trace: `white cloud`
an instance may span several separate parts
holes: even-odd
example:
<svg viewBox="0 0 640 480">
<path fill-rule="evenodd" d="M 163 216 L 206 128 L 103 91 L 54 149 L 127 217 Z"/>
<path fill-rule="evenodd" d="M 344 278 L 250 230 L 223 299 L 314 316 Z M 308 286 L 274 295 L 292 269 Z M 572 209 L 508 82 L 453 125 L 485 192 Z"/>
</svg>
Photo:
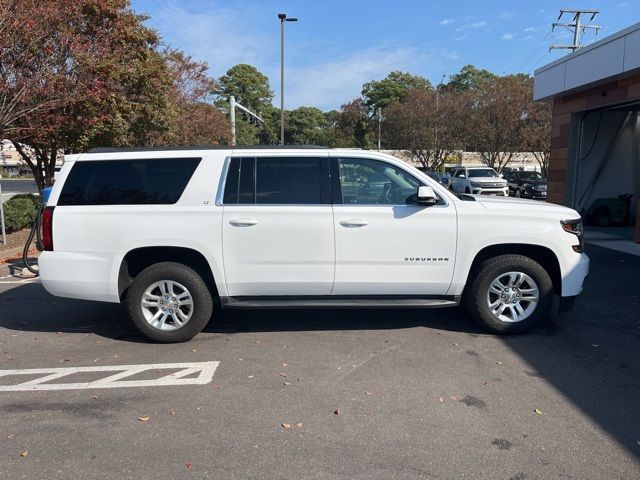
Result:
<svg viewBox="0 0 640 480">
<path fill-rule="evenodd" d="M 632 2 L 623 2 L 616 5 L 619 7 L 626 7 L 632 4 L 630 3 Z"/>
<path fill-rule="evenodd" d="M 526 41 L 534 39 L 534 37 L 530 35 L 526 35 L 528 36 L 522 37 L 518 40 L 522 41 Z"/>
<path fill-rule="evenodd" d="M 458 37 L 456 37 L 453 39 L 457 42 L 467 39 L 467 35 L 462 35 Z"/>
<path fill-rule="evenodd" d="M 513 39 L 516 35 L 515 33 L 506 33 L 502 35 L 501 39 L 509 41 Z"/>
<path fill-rule="evenodd" d="M 537 32 L 538 30 L 537 28 L 533 27 L 529 27 L 523 30 L 524 33 L 533 32 Z"/>
<path fill-rule="evenodd" d="M 455 20 L 453 19 L 444 19 L 440 21 L 439 20 L 438 25 L 445 26 L 455 22 Z"/>
<path fill-rule="evenodd" d="M 445 70 L 454 61 L 461 57 L 454 51 L 441 51 L 427 52 L 417 49 L 388 45 L 351 52 L 343 57 L 303 66 L 290 66 L 287 71 L 287 88 L 286 108 L 295 108 L 302 105 L 311 105 L 323 109 L 337 108 L 342 104 L 360 96 L 363 83 L 376 79 L 382 79 L 395 70 L 408 71 L 419 75 L 427 64 L 430 70 Z"/>
<path fill-rule="evenodd" d="M 472 23 L 463 25 L 456 29 L 457 33 L 458 32 L 470 29 L 479 29 L 484 28 L 488 26 L 488 22 L 485 20 L 484 20 Z"/>
</svg>

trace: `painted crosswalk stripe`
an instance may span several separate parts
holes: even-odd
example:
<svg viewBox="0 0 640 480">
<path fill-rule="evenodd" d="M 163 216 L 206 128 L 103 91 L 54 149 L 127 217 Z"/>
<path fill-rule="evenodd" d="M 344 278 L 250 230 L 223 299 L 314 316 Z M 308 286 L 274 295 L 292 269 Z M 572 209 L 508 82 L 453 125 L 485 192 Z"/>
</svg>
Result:
<svg viewBox="0 0 640 480">
<path fill-rule="evenodd" d="M 141 387 L 188 385 L 202 385 L 210 383 L 219 364 L 218 360 L 205 362 L 153 364 L 102 366 L 27 369 L 0 370 L 0 392 L 48 390 L 60 390 L 106 388 Z M 104 371 L 105 377 L 90 382 L 60 383 L 49 383 L 49 382 L 80 373 L 99 373 Z M 28 376 L 39 375 L 38 378 L 11 385 L 2 384 L 4 376 Z M 151 380 L 126 380 L 126 378 L 145 372 L 157 370 L 166 372 L 158 372 L 159 377 Z"/>
</svg>

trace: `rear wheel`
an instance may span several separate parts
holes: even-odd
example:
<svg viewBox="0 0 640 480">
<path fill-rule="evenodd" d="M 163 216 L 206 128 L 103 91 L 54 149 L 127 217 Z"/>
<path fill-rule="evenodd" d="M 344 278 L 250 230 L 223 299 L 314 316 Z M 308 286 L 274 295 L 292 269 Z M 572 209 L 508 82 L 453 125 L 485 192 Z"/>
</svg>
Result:
<svg viewBox="0 0 640 480">
<path fill-rule="evenodd" d="M 515 193 L 515 197 L 520 198 L 522 197 L 522 193 L 520 189 L 516 189 Z"/>
<path fill-rule="evenodd" d="M 465 303 L 471 315 L 485 328 L 496 333 L 516 333 L 528 330 L 548 318 L 553 296 L 553 286 L 550 276 L 542 266 L 531 258 L 520 255 L 503 255 L 485 260 L 479 267 L 465 294 Z"/>
<path fill-rule="evenodd" d="M 148 267 L 135 277 L 127 294 L 127 301 L 129 317 L 141 333 L 153 341 L 167 343 L 187 341 L 197 335 L 208 322 L 211 316 L 213 305 L 211 293 L 200 275 L 186 265 L 172 262 L 161 262 Z"/>
</svg>

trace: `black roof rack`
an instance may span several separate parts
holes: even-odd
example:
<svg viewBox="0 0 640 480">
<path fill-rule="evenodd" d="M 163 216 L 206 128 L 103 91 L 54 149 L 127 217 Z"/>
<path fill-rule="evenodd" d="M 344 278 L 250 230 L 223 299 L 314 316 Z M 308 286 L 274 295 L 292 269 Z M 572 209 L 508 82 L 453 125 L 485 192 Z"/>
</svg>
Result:
<svg viewBox="0 0 640 480">
<path fill-rule="evenodd" d="M 326 149 L 330 147 L 315 145 L 250 145 L 228 146 L 197 146 L 143 147 L 98 147 L 90 149 L 87 153 L 107 153 L 130 152 L 168 151 L 181 151 L 204 150 L 222 150 L 263 149 Z"/>
</svg>

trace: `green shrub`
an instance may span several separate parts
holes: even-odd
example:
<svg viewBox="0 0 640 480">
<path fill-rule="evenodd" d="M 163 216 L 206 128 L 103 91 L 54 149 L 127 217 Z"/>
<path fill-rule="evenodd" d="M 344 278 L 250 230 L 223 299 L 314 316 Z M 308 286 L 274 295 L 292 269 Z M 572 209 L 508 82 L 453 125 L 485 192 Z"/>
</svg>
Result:
<svg viewBox="0 0 640 480">
<path fill-rule="evenodd" d="M 30 201 L 33 205 L 36 210 L 43 204 L 42 196 L 26 193 L 22 193 L 24 194 L 19 194 L 12 197 L 9 201 L 14 201 L 18 199 L 26 199 Z"/>
<path fill-rule="evenodd" d="M 8 234 L 9 233 L 20 230 L 29 226 L 34 222 L 37 210 L 34 200 L 21 196 L 21 198 L 12 197 L 10 200 L 3 204 L 5 221 L 5 228 Z"/>
</svg>

